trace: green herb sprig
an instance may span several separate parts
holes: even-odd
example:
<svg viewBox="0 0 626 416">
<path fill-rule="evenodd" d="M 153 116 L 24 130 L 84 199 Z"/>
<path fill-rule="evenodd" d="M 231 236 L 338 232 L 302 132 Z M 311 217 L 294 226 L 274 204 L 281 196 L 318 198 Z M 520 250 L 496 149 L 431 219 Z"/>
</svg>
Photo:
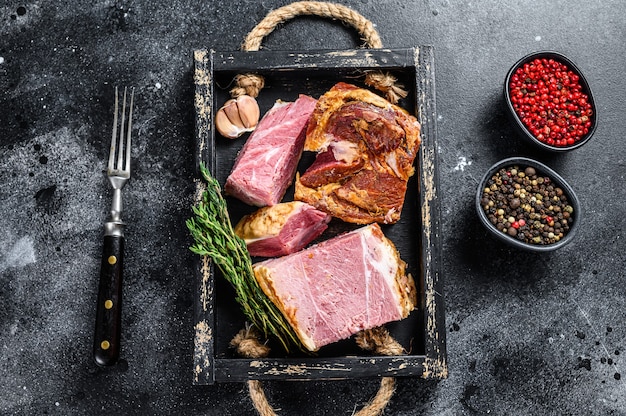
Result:
<svg viewBox="0 0 626 416">
<path fill-rule="evenodd" d="M 206 189 L 202 192 L 201 199 L 193 209 L 193 217 L 187 220 L 186 224 L 195 242 L 189 249 L 196 254 L 210 257 L 220 270 L 223 276 L 233 287 L 236 293 L 235 299 L 240 305 L 246 318 L 261 331 L 266 338 L 270 335 L 275 336 L 288 353 L 294 345 L 302 351 L 306 350 L 285 317 L 264 293 L 255 279 L 251 259 L 245 241 L 236 235 L 233 229 L 227 209 L 226 202 L 222 196 L 220 184 L 202 163 L 200 167 L 201 174 L 207 185 Z"/>
</svg>

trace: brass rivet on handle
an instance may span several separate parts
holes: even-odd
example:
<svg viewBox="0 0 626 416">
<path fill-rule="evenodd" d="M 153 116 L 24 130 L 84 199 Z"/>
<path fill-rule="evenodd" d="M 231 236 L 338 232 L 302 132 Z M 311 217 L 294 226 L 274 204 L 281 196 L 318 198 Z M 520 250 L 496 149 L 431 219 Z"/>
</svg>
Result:
<svg viewBox="0 0 626 416">
<path fill-rule="evenodd" d="M 112 300 L 108 299 L 104 302 L 104 306 L 106 310 L 107 308 L 107 310 L 112 308 L 113 307 L 113 303 Z"/>
<path fill-rule="evenodd" d="M 110 348 L 110 342 L 106 340 L 103 340 L 100 345 L 103 350 L 106 350 Z"/>
<path fill-rule="evenodd" d="M 108 259 L 107 258 L 109 264 L 112 265 L 116 264 L 117 260 L 116 256 L 109 256 Z"/>
</svg>

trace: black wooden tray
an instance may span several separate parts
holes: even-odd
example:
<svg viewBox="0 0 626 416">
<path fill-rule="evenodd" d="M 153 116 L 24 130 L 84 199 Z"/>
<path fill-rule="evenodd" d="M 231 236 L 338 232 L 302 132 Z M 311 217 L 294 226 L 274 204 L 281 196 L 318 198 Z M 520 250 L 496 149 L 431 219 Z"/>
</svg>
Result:
<svg viewBox="0 0 626 416">
<path fill-rule="evenodd" d="M 364 75 L 367 70 L 380 69 L 394 74 L 410 93 L 399 105 L 416 115 L 422 126 L 420 151 L 415 163 L 417 173 L 410 179 L 401 219 L 397 224 L 382 226 L 386 236 L 394 242 L 419 288 L 419 306 L 407 319 L 386 325 L 392 335 L 409 353 L 401 356 L 375 356 L 360 350 L 352 339 L 343 341 L 324 347 L 314 356 L 299 354 L 287 355 L 279 346 L 270 344 L 273 353 L 266 359 L 244 359 L 236 356 L 228 344 L 236 333 L 245 326 L 245 319 L 234 299 L 234 293 L 208 258 L 198 258 L 195 297 L 195 325 L 193 383 L 198 384 L 255 379 L 287 380 L 340 379 L 361 377 L 410 376 L 438 379 L 447 377 L 444 310 L 440 269 L 440 212 L 438 195 L 434 63 L 433 48 L 428 46 L 406 49 L 372 49 L 294 52 L 286 51 L 231 52 L 225 53 L 206 50 L 195 50 L 196 170 L 203 161 L 223 186 L 237 153 L 244 144 L 246 136 L 232 141 L 222 137 L 213 129 L 213 116 L 228 98 L 235 75 L 252 72 L 265 76 L 265 86 L 257 98 L 263 115 L 278 99 L 292 102 L 300 93 L 318 98 L 340 80 L 364 87 Z M 234 199 L 227 198 L 232 223 L 236 223 L 240 217 L 254 209 Z M 345 231 L 350 227 L 334 219 L 324 237 Z M 203 188 L 198 173 L 197 198 Z M 311 161 L 304 156 L 299 169 Z M 291 188 L 287 193 L 286 200 L 294 193 Z"/>
</svg>

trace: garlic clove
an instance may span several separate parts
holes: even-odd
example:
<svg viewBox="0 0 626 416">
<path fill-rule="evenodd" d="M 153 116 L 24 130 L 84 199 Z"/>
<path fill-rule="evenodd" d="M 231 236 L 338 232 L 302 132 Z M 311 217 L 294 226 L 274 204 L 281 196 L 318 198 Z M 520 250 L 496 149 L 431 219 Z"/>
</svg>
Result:
<svg viewBox="0 0 626 416">
<path fill-rule="evenodd" d="M 236 99 L 230 99 L 222 107 L 223 111 L 228 118 L 231 124 L 239 127 L 244 128 L 245 126 L 240 116 L 240 110 Z"/>
<path fill-rule="evenodd" d="M 215 125 L 217 130 L 224 136 L 230 138 L 236 138 L 247 132 L 254 130 L 260 118 L 260 110 L 257 101 L 251 96 L 244 95 L 234 99 L 228 100 L 217 112 L 215 118 Z"/>
<path fill-rule="evenodd" d="M 242 95 L 236 100 L 239 111 L 239 115 L 242 121 L 245 128 L 255 128 L 258 123 L 260 116 L 260 110 L 256 99 L 250 96 L 246 95 Z"/>
<path fill-rule="evenodd" d="M 238 137 L 245 132 L 242 129 L 232 123 L 228 118 L 222 108 L 216 113 L 215 120 L 215 126 L 217 130 L 222 136 L 233 139 Z"/>
</svg>

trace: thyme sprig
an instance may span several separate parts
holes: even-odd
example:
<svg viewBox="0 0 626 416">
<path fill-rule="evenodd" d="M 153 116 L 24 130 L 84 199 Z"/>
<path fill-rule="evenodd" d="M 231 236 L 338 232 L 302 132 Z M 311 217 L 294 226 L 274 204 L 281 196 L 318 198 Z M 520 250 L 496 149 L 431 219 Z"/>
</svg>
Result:
<svg viewBox="0 0 626 416">
<path fill-rule="evenodd" d="M 245 242 L 235 234 L 229 215 L 226 202 L 222 196 L 220 184 L 202 163 L 200 167 L 201 174 L 207 185 L 201 196 L 200 201 L 192 208 L 193 216 L 185 222 L 195 242 L 190 248 L 191 251 L 202 256 L 208 256 L 220 270 L 223 276 L 233 287 L 236 293 L 235 299 L 240 305 L 246 318 L 261 331 L 266 338 L 270 335 L 275 336 L 288 353 L 293 345 L 303 351 L 307 351 L 284 316 L 265 294 L 260 287 L 254 276 L 251 259 Z"/>
</svg>

